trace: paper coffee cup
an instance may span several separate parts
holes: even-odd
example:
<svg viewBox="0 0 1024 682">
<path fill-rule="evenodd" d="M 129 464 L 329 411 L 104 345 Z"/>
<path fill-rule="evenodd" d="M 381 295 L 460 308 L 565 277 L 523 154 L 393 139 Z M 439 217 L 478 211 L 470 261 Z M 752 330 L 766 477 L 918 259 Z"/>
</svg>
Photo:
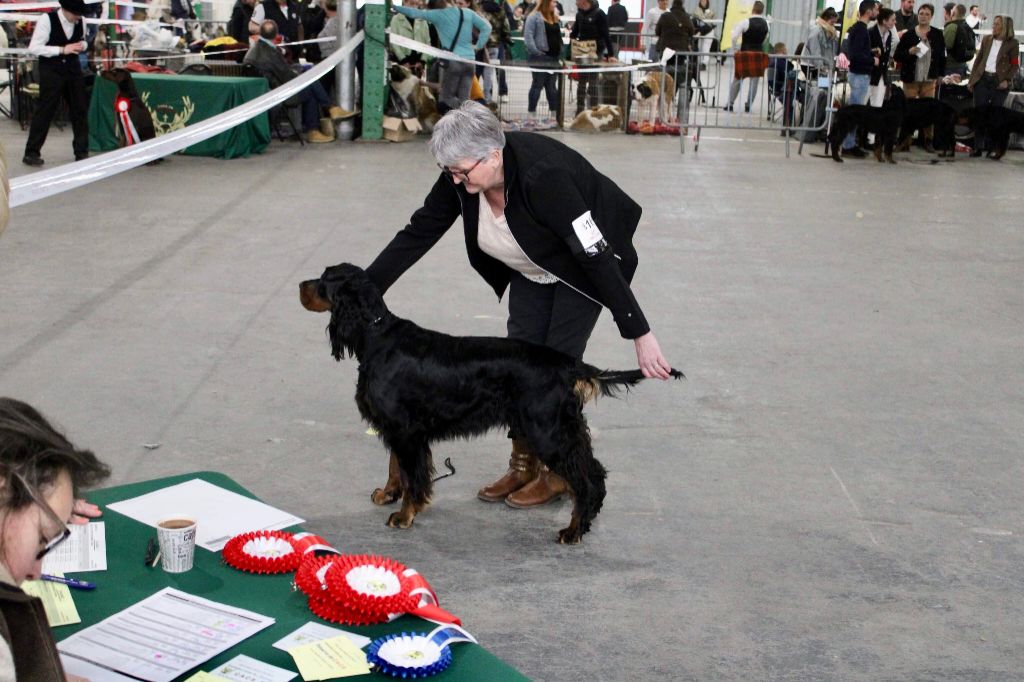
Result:
<svg viewBox="0 0 1024 682">
<path fill-rule="evenodd" d="M 196 520 L 184 514 L 180 514 L 167 517 L 158 521 L 157 528 L 159 547 L 161 554 L 161 562 L 163 570 L 170 573 L 182 573 L 192 569 L 194 560 L 197 527 Z"/>
</svg>

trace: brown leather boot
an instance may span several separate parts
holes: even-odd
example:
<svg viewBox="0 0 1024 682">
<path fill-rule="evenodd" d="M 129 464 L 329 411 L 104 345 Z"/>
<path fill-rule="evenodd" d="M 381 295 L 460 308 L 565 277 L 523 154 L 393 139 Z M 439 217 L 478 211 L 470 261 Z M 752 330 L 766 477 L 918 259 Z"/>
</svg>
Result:
<svg viewBox="0 0 1024 682">
<path fill-rule="evenodd" d="M 505 502 L 508 506 L 519 509 L 540 506 L 561 498 L 569 489 L 564 479 L 543 466 L 537 478 L 505 498 Z"/>
<path fill-rule="evenodd" d="M 512 439 L 512 451 L 509 463 L 509 467 L 505 474 L 496 481 L 478 491 L 478 498 L 487 502 L 499 502 L 537 477 L 540 466 L 539 461 L 530 453 L 526 440 Z"/>
</svg>

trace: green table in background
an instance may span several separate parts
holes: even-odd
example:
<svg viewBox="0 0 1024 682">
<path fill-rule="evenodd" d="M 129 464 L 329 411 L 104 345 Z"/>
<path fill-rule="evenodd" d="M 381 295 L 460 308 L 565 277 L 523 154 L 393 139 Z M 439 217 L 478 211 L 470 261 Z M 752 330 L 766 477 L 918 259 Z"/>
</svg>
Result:
<svg viewBox="0 0 1024 682">
<path fill-rule="evenodd" d="M 106 523 L 107 571 L 75 573 L 74 577 L 97 583 L 96 591 L 73 591 L 73 597 L 82 620 L 81 624 L 56 628 L 53 634 L 60 640 L 134 604 L 166 587 L 173 587 L 194 595 L 253 611 L 276 619 L 276 623 L 177 679 L 185 679 L 201 669 L 208 671 L 241 654 L 293 671 L 297 670 L 290 656 L 271 645 L 311 620 L 373 638 L 397 632 L 428 632 L 435 627 L 434 623 L 410 616 L 404 616 L 390 623 L 368 627 L 348 627 L 320 620 L 310 612 L 304 594 L 291 590 L 292 573 L 271 576 L 250 574 L 238 571 L 221 562 L 221 555 L 197 547 L 194 568 L 184 574 L 170 574 L 143 565 L 149 537 L 155 537 L 155 529 L 106 508 L 109 504 L 197 478 L 249 497 L 254 496 L 225 475 L 212 472 L 197 472 L 189 474 L 131 484 L 89 492 L 88 499 L 104 508 L 102 519 Z M 497 682 L 528 679 L 480 646 L 469 643 L 452 644 L 453 662 L 448 669 L 435 677 L 437 681 Z M 345 679 L 391 679 L 378 674 Z"/>
<path fill-rule="evenodd" d="M 193 124 L 221 113 L 260 96 L 268 91 L 266 78 L 254 78 L 187 75 L 137 74 L 132 75 L 136 89 L 154 115 L 158 136 Z M 210 156 L 228 159 L 262 152 L 269 144 L 271 136 L 267 114 L 261 114 L 214 137 L 186 148 L 182 153 L 187 155 Z M 88 113 L 89 147 L 93 152 L 110 151 L 119 148 L 113 102 L 117 92 L 116 84 L 99 76 L 95 81 Z"/>
</svg>

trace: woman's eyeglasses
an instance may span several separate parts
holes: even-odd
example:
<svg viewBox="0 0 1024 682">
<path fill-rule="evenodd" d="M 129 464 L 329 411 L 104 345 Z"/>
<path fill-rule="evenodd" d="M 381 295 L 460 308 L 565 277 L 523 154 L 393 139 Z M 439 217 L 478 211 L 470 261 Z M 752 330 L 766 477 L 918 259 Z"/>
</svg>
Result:
<svg viewBox="0 0 1024 682">
<path fill-rule="evenodd" d="M 451 178 L 459 175 L 463 181 L 468 181 L 468 175 L 485 159 L 480 159 L 468 169 L 453 169 L 438 163 L 438 167 L 447 175 Z"/>
<path fill-rule="evenodd" d="M 32 501 L 42 509 L 44 513 L 62 529 L 60 533 L 45 543 L 44 547 L 36 554 L 36 561 L 40 560 L 69 537 L 71 530 L 57 515 L 52 509 L 25 480 L 20 474 L 14 474 L 26 491 Z"/>
</svg>

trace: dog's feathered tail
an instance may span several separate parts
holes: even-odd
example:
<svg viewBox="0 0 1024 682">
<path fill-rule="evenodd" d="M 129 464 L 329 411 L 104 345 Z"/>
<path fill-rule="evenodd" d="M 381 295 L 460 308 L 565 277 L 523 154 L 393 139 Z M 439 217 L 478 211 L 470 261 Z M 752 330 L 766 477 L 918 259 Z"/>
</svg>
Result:
<svg viewBox="0 0 1024 682">
<path fill-rule="evenodd" d="M 585 369 L 590 371 L 576 380 L 575 391 L 581 402 L 585 403 L 599 396 L 608 397 L 613 397 L 617 395 L 623 390 L 628 390 L 646 378 L 640 370 L 601 370 L 585 364 Z M 683 372 L 671 368 L 670 373 L 671 377 L 678 380 L 686 378 Z"/>
</svg>

